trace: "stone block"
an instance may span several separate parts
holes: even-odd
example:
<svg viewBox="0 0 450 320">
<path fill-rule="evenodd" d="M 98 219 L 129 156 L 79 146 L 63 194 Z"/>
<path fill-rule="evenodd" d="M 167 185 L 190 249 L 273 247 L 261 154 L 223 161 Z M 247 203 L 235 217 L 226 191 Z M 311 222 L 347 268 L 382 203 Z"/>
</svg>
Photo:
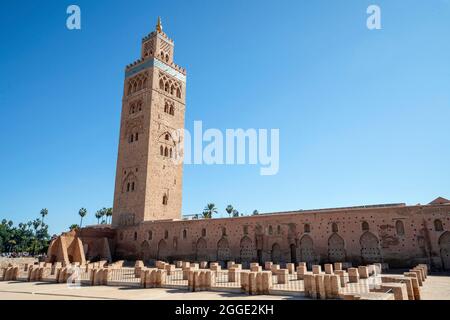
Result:
<svg viewBox="0 0 450 320">
<path fill-rule="evenodd" d="M 273 262 L 267 261 L 266 263 L 265 261 L 264 269 L 266 270 L 270 270 L 271 272 L 272 268 Z"/>
<path fill-rule="evenodd" d="M 261 272 L 263 271 L 261 266 L 255 265 L 257 266 L 250 266 L 250 271 L 255 272 Z"/>
<path fill-rule="evenodd" d="M 319 265 L 314 265 L 313 264 L 312 269 L 313 274 L 317 275 L 321 273 L 321 266 Z"/>
<path fill-rule="evenodd" d="M 324 265 L 325 273 L 325 274 L 329 275 L 333 274 L 333 265 L 331 264 L 326 264 Z"/>
<path fill-rule="evenodd" d="M 280 269 L 276 271 L 277 280 L 278 284 L 286 284 L 288 281 L 288 274 L 289 274 L 287 269 Z"/>
<path fill-rule="evenodd" d="M 411 284 L 413 288 L 414 300 L 421 300 L 421 295 L 419 282 L 417 276 L 417 274 L 412 272 L 406 272 L 405 271 L 404 276 L 410 278 L 411 280 Z"/>
<path fill-rule="evenodd" d="M 358 271 L 360 279 L 368 279 L 369 277 L 369 270 L 367 266 L 359 266 L 358 269 Z"/>
<path fill-rule="evenodd" d="M 352 283 L 358 283 L 359 281 L 359 273 L 357 268 L 348 268 L 348 272 L 349 282 Z"/>
<path fill-rule="evenodd" d="M 286 266 L 287 271 L 288 269 L 289 274 L 295 274 L 296 272 L 295 268 L 295 264 L 293 263 L 287 263 Z"/>
<path fill-rule="evenodd" d="M 341 262 L 335 262 L 334 265 L 334 270 L 337 271 L 341 271 L 343 267 Z"/>
<path fill-rule="evenodd" d="M 410 272 L 415 273 L 417 276 L 417 280 L 419 284 L 419 286 L 423 286 L 422 278 L 421 273 L 419 270 L 415 270 L 413 269 L 411 270 L 410 271 Z"/>
<path fill-rule="evenodd" d="M 165 270 L 167 273 L 167 275 L 172 275 L 175 271 L 176 267 L 175 269 L 175 265 L 172 265 L 168 264 L 165 266 Z"/>
<path fill-rule="evenodd" d="M 297 279 L 300 280 L 304 280 L 304 276 L 307 272 L 307 269 L 305 265 L 302 265 L 297 267 Z"/>
<path fill-rule="evenodd" d="M 395 301 L 396 300 L 408 300 L 408 298 L 406 286 L 404 283 L 382 283 L 381 285 L 381 289 L 386 291 L 388 290 L 393 292 Z"/>
<path fill-rule="evenodd" d="M 271 268 L 272 273 L 275 273 L 280 269 L 280 265 L 276 264 L 273 264 L 271 267 Z"/>
</svg>

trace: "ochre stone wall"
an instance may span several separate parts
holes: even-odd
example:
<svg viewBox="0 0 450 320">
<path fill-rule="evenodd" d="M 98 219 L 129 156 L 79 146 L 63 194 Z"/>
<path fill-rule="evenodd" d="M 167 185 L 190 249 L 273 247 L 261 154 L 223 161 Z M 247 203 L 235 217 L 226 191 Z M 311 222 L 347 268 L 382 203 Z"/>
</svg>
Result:
<svg viewBox="0 0 450 320">
<path fill-rule="evenodd" d="M 378 262 L 387 262 L 393 267 L 408 267 L 422 263 L 428 263 L 436 267 L 449 266 L 448 257 L 450 221 L 450 205 L 406 206 L 399 206 L 358 209 L 336 209 L 273 214 L 236 218 L 214 219 L 182 221 L 166 221 L 144 222 L 135 226 L 117 228 L 115 258 L 125 258 L 170 260 L 223 261 L 232 260 L 245 263 L 270 261 L 277 262 L 304 262 L 317 263 L 349 261 L 359 264 Z M 442 221 L 443 230 L 435 230 L 435 220 Z"/>
</svg>

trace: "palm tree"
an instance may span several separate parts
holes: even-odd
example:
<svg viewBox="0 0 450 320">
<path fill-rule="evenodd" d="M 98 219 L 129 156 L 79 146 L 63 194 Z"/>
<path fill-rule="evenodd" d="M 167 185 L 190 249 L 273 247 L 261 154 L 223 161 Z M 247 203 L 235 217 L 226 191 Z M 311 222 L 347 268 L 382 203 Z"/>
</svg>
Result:
<svg viewBox="0 0 450 320">
<path fill-rule="evenodd" d="M 259 215 L 259 214 L 258 210 L 254 210 L 253 213 L 253 215 Z"/>
<path fill-rule="evenodd" d="M 39 219 L 37 219 L 33 221 L 32 224 L 35 230 L 36 231 L 41 224 L 41 220 Z"/>
<path fill-rule="evenodd" d="M 102 218 L 103 214 L 102 215 L 102 210 L 98 210 L 95 214 L 96 219 L 97 217 L 98 224 L 100 224 L 100 218 Z"/>
<path fill-rule="evenodd" d="M 71 231 L 75 229 L 78 229 L 80 227 L 76 224 L 73 224 L 69 227 L 70 231 Z"/>
<path fill-rule="evenodd" d="M 234 209 L 232 205 L 228 205 L 225 210 L 226 210 L 226 211 L 231 218 L 231 215 Z"/>
<path fill-rule="evenodd" d="M 239 211 L 235 209 L 232 211 L 233 217 L 239 217 Z"/>
<path fill-rule="evenodd" d="M 108 216 L 110 219 L 111 224 L 112 222 L 112 218 L 113 210 L 112 208 L 108 208 L 107 210 L 106 208 L 106 214 L 107 220 L 108 222 Z"/>
<path fill-rule="evenodd" d="M 79 213 L 78 213 L 81 218 L 80 224 L 80 228 L 82 227 L 82 223 L 83 219 L 87 214 L 87 210 L 85 208 L 81 208 L 79 211 Z"/>
<path fill-rule="evenodd" d="M 48 213 L 48 209 L 45 208 L 40 211 L 40 215 L 42 216 L 42 223 L 44 223 L 44 218 Z"/>
<path fill-rule="evenodd" d="M 217 208 L 216 208 L 214 203 L 208 203 L 204 209 L 203 214 L 204 218 L 208 218 L 211 219 L 213 215 L 214 214 L 218 212 Z"/>
</svg>

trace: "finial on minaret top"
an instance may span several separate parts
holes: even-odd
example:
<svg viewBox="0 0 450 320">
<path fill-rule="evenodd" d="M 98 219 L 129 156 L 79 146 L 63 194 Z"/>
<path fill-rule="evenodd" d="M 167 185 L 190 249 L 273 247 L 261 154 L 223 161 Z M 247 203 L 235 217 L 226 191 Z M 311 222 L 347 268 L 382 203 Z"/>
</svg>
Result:
<svg viewBox="0 0 450 320">
<path fill-rule="evenodd" d="M 158 15 L 157 25 L 156 26 L 156 31 L 161 32 L 163 31 L 162 22 L 161 24 L 161 19 Z"/>
</svg>

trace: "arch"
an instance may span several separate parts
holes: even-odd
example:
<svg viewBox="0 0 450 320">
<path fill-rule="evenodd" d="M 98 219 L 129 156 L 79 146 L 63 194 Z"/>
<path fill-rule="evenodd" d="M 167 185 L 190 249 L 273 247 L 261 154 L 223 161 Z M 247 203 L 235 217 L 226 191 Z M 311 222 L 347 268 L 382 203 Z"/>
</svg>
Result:
<svg viewBox="0 0 450 320">
<path fill-rule="evenodd" d="M 370 231 L 364 232 L 360 238 L 361 252 L 361 257 L 363 262 L 368 264 L 373 263 L 378 263 L 382 262 L 382 257 L 378 238 L 373 234 Z"/>
<path fill-rule="evenodd" d="M 435 220 L 434 221 L 434 227 L 435 231 L 438 231 L 439 232 L 444 230 L 442 221 L 438 219 L 437 219 Z"/>
<path fill-rule="evenodd" d="M 249 237 L 245 236 L 241 239 L 240 244 L 240 257 L 241 263 L 245 265 L 246 267 L 252 262 L 256 259 L 255 247 L 252 241 Z"/>
<path fill-rule="evenodd" d="M 164 83 L 163 79 L 160 79 L 159 84 L 159 88 L 162 90 L 164 90 Z"/>
<path fill-rule="evenodd" d="M 137 178 L 134 174 L 135 173 L 130 172 L 124 179 L 123 181 L 122 190 L 123 193 L 132 191 L 131 188 L 132 184 L 134 184 L 134 188 L 136 188 L 138 187 L 138 183 Z"/>
<path fill-rule="evenodd" d="M 170 88 L 170 94 L 173 95 L 175 94 L 175 86 L 172 84 Z"/>
<path fill-rule="evenodd" d="M 164 108 L 164 112 L 167 113 L 169 112 L 169 106 L 167 102 L 166 101 Z"/>
<path fill-rule="evenodd" d="M 196 260 L 199 261 L 208 261 L 207 247 L 207 243 L 205 239 L 203 237 L 199 239 L 196 244 Z"/>
<path fill-rule="evenodd" d="M 305 224 L 304 227 L 304 233 L 310 233 L 311 227 L 310 229 L 310 224 Z"/>
<path fill-rule="evenodd" d="M 281 261 L 281 249 L 279 244 L 278 243 L 274 243 L 272 247 L 271 254 L 271 258 L 273 263 L 275 264 L 279 264 Z"/>
<path fill-rule="evenodd" d="M 166 62 L 169 62 L 169 56 L 167 53 L 165 57 Z"/>
<path fill-rule="evenodd" d="M 177 98 L 181 98 L 181 92 L 180 88 L 177 88 L 176 95 Z"/>
<path fill-rule="evenodd" d="M 447 231 L 441 235 L 439 239 L 440 254 L 441 256 L 443 269 L 446 270 L 450 270 L 450 232 L 448 231 Z"/>
<path fill-rule="evenodd" d="M 404 226 L 403 221 L 399 220 L 397 220 L 395 224 L 396 228 L 396 231 L 397 235 L 402 236 L 405 234 Z"/>
<path fill-rule="evenodd" d="M 160 240 L 158 244 L 157 255 L 157 259 L 162 260 L 166 260 L 168 256 L 168 250 L 166 242 L 163 238 L 162 240 Z"/>
<path fill-rule="evenodd" d="M 173 116 L 174 114 L 174 108 L 175 107 L 171 106 L 169 112 L 169 114 Z"/>
<path fill-rule="evenodd" d="M 332 223 L 332 231 L 333 233 L 337 233 L 339 230 L 338 231 L 338 227 L 337 223 Z"/>
<path fill-rule="evenodd" d="M 230 260 L 231 260 L 231 256 L 230 249 L 228 241 L 225 237 L 223 237 L 218 241 L 217 246 L 217 260 L 220 262 L 226 262 Z"/>
<path fill-rule="evenodd" d="M 291 263 L 297 264 L 298 260 L 297 262 L 297 247 L 293 242 L 290 246 L 290 253 Z"/>
<path fill-rule="evenodd" d="M 167 81 L 165 84 L 164 91 L 168 93 L 169 91 L 169 84 Z"/>
<path fill-rule="evenodd" d="M 362 231 L 369 231 L 369 226 L 368 222 L 364 221 L 363 221 L 361 225 Z"/>
<path fill-rule="evenodd" d="M 273 233 L 273 227 L 270 225 L 268 229 L 269 235 L 272 235 Z"/>
<path fill-rule="evenodd" d="M 147 242 L 149 241 L 144 241 L 141 243 L 140 250 L 140 255 L 142 260 L 145 261 L 151 259 L 150 250 L 150 244 Z"/>
<path fill-rule="evenodd" d="M 162 204 L 165 205 L 169 204 L 168 203 L 168 197 L 165 193 L 163 196 Z"/>
<path fill-rule="evenodd" d="M 346 256 L 344 239 L 336 233 L 333 233 L 328 240 L 328 257 L 330 262 L 345 262 Z"/>
<path fill-rule="evenodd" d="M 302 262 L 311 263 L 315 262 L 315 257 L 314 246 L 312 238 L 308 235 L 304 235 L 300 240 L 300 257 Z"/>
<path fill-rule="evenodd" d="M 183 239 L 186 239 L 187 237 L 187 231 L 185 228 L 183 231 Z"/>
<path fill-rule="evenodd" d="M 168 157 L 169 153 L 168 149 L 169 151 L 168 147 L 165 147 L 164 152 L 164 156 L 167 157 Z"/>
<path fill-rule="evenodd" d="M 160 155 L 163 156 L 164 156 L 164 147 L 162 146 L 160 146 Z"/>
</svg>

